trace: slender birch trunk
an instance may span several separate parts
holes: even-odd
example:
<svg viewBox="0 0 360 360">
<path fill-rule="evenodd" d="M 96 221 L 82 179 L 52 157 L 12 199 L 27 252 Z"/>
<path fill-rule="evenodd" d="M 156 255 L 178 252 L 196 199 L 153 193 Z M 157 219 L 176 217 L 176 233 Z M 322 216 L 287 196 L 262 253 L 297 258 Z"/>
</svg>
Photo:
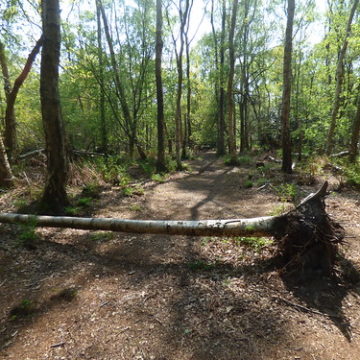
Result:
<svg viewBox="0 0 360 360">
<path fill-rule="evenodd" d="M 156 46 L 155 69 L 156 84 L 157 98 L 157 162 L 156 166 L 158 172 L 162 172 L 166 171 L 165 150 L 164 111 L 163 87 L 162 80 L 162 71 L 161 67 L 162 61 L 162 51 L 163 47 L 162 32 L 163 23 L 162 6 L 161 0 L 156 0 Z"/>
<path fill-rule="evenodd" d="M 332 110 L 331 116 L 331 120 L 328 135 L 326 149 L 326 154 L 329 155 L 332 153 L 334 146 L 334 139 L 336 127 L 337 119 L 339 111 L 340 105 L 340 100 L 344 78 L 344 60 L 346 53 L 348 45 L 348 39 L 350 35 L 351 31 L 352 23 L 356 10 L 359 4 L 359 0 L 354 0 L 350 13 L 347 24 L 345 36 L 342 46 L 340 50 L 338 60 L 336 72 L 336 84 L 335 93 Z"/>
<path fill-rule="evenodd" d="M 233 0 L 231 20 L 228 43 L 229 53 L 229 70 L 228 74 L 227 95 L 227 108 L 229 145 L 229 153 L 231 157 L 231 162 L 236 162 L 236 142 L 235 129 L 234 108 L 233 91 L 233 87 L 235 59 L 234 37 L 237 14 L 238 4 L 238 0 Z"/>
</svg>

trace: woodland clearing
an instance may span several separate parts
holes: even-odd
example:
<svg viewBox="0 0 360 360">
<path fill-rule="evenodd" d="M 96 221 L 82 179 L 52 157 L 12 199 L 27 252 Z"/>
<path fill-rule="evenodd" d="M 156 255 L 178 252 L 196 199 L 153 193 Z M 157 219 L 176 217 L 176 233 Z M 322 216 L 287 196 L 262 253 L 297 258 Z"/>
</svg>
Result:
<svg viewBox="0 0 360 360">
<path fill-rule="evenodd" d="M 318 278 L 297 282 L 284 275 L 274 256 L 276 246 L 263 238 L 263 244 L 248 238 L 227 239 L 202 237 L 129 234 L 69 229 L 36 229 L 38 239 L 30 249 L 18 245 L 22 230 L 19 226 L 1 225 L 0 233 L 0 359 L 151 359 L 155 360 L 166 359 L 291 359 L 295 360 L 360 359 L 360 243 L 360 194 L 346 186 L 341 192 L 332 192 L 326 200 L 327 212 L 346 229 L 346 241 L 338 261 L 338 277 Z M 254 163 L 236 167 L 227 167 L 210 151 L 189 162 L 191 170 L 175 173 L 162 182 L 142 181 L 143 193 L 126 196 L 115 186 L 105 186 L 87 209 L 92 216 L 134 219 L 203 219 L 246 218 L 270 215 L 289 205 L 280 198 L 275 186 L 249 186 L 257 171 Z M 275 164 L 268 177 L 272 184 L 288 181 L 299 182 L 300 174 L 283 176 Z M 0 198 L 1 212 L 14 211 L 16 194 L 10 192 Z M 315 185 L 295 185 L 300 197 L 316 190 L 323 179 L 318 178 Z M 337 187 L 337 179 L 328 174 L 333 188 Z"/>
</svg>

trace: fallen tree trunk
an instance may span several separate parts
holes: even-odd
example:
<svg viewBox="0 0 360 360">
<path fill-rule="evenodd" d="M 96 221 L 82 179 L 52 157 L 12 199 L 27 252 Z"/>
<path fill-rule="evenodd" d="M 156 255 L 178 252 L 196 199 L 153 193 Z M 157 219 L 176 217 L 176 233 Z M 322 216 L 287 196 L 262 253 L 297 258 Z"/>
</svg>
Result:
<svg viewBox="0 0 360 360">
<path fill-rule="evenodd" d="M 277 217 L 264 217 L 248 219 L 212 220 L 190 221 L 164 220 L 135 220 L 104 218 L 92 218 L 49 216 L 40 216 L 17 214 L 5 213 L 0 215 L 0 223 L 5 223 L 14 224 L 18 223 L 25 224 L 32 224 L 37 227 L 45 227 L 68 228 L 92 230 L 101 230 L 134 233 L 163 234 L 173 235 L 208 236 L 227 236 L 231 237 L 236 236 L 272 236 L 273 223 Z"/>
<path fill-rule="evenodd" d="M 249 236 L 258 237 L 265 236 L 274 237 L 278 243 L 278 248 L 285 261 L 296 267 L 319 269 L 327 273 L 332 271 L 335 261 L 337 250 L 337 245 L 342 241 L 344 234 L 342 227 L 331 219 L 326 213 L 324 200 L 328 184 L 326 183 L 315 193 L 308 196 L 293 210 L 283 215 L 244 219 L 216 220 L 185 221 L 151 220 L 135 220 L 104 218 L 92 218 L 41 216 L 5 213 L 0 215 L 0 223 L 14 224 L 19 223 L 43 227 L 53 227 L 113 231 L 137 233 L 200 236 Z"/>
<path fill-rule="evenodd" d="M 43 147 L 42 149 L 38 149 L 29 151 L 25 153 L 21 154 L 18 156 L 19 160 L 23 160 L 27 158 L 35 156 L 40 154 L 44 154 L 45 153 L 45 149 Z"/>
</svg>

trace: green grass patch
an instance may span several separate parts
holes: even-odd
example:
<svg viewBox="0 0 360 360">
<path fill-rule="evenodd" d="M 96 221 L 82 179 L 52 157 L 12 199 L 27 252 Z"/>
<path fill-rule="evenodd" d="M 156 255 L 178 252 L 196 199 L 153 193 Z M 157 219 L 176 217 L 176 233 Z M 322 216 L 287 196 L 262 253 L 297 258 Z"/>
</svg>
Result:
<svg viewBox="0 0 360 360">
<path fill-rule="evenodd" d="M 91 240 L 95 242 L 103 242 L 111 240 L 114 238 L 114 233 L 112 232 L 97 231 L 95 232 L 90 233 L 89 237 L 90 239 Z"/>
<path fill-rule="evenodd" d="M 245 180 L 244 185 L 243 183 L 244 188 L 249 189 L 247 188 L 252 188 L 254 185 L 253 181 L 249 180 Z"/>
<path fill-rule="evenodd" d="M 32 301 L 28 299 L 25 299 L 20 302 L 20 304 L 14 307 L 10 310 L 10 316 L 11 320 L 17 320 L 15 319 L 26 317 L 32 314 L 36 311 L 35 307 Z"/>
<path fill-rule="evenodd" d="M 81 193 L 84 198 L 99 198 L 102 188 L 98 184 L 94 183 L 89 183 L 83 188 L 82 193 Z"/>
<path fill-rule="evenodd" d="M 258 179 L 255 182 L 255 186 L 260 187 L 270 182 L 269 179 L 263 177 Z"/>
<path fill-rule="evenodd" d="M 35 248 L 35 244 L 39 237 L 36 232 L 36 221 L 35 219 L 31 219 L 27 224 L 22 224 L 18 225 L 19 227 L 19 231 L 18 236 L 16 242 L 16 246 L 19 247 L 24 247 L 29 249 L 33 249 Z"/>
<path fill-rule="evenodd" d="M 269 216 L 278 216 L 283 214 L 293 209 L 293 207 L 291 204 L 283 203 L 275 207 L 269 212 Z"/>
<path fill-rule="evenodd" d="M 23 198 L 19 198 L 19 199 L 14 200 L 13 204 L 16 208 L 20 209 L 18 208 L 23 208 L 29 205 L 29 200 Z"/>
<path fill-rule="evenodd" d="M 134 185 L 136 186 L 128 186 L 123 188 L 122 190 L 122 194 L 125 196 L 140 196 L 144 195 L 145 189 L 140 186 Z"/>
<path fill-rule="evenodd" d="M 213 269 L 216 265 L 217 264 L 207 262 L 202 260 L 198 260 L 191 262 L 187 263 L 187 267 L 191 270 L 195 271 L 198 270 L 202 270 L 209 271 Z"/>
<path fill-rule="evenodd" d="M 132 211 L 138 212 L 142 210 L 141 206 L 138 204 L 134 204 L 132 205 L 128 208 Z"/>
<path fill-rule="evenodd" d="M 239 245 L 244 245 L 258 251 L 265 247 L 270 245 L 273 241 L 271 239 L 263 237 L 237 237 L 235 238 L 234 239 L 235 243 Z"/>
<path fill-rule="evenodd" d="M 77 200 L 77 205 L 81 207 L 88 207 L 92 204 L 93 198 L 89 197 L 82 197 Z"/>
<path fill-rule="evenodd" d="M 151 176 L 151 180 L 156 182 L 163 183 L 166 181 L 166 177 L 165 175 L 156 173 Z"/>
<path fill-rule="evenodd" d="M 233 158 L 229 155 L 225 155 L 223 159 L 224 159 L 224 164 L 228 166 L 244 166 L 252 164 L 253 160 L 253 159 L 250 155 L 244 154 L 240 155 L 235 157 L 237 158 Z"/>
<path fill-rule="evenodd" d="M 352 185 L 350 186 L 360 187 L 360 165 L 358 164 L 354 165 L 345 166 L 344 170 L 347 184 Z"/>
<path fill-rule="evenodd" d="M 82 209 L 80 207 L 72 206 L 67 206 L 69 207 L 65 207 L 65 214 L 68 216 L 78 216 L 81 212 Z"/>
</svg>

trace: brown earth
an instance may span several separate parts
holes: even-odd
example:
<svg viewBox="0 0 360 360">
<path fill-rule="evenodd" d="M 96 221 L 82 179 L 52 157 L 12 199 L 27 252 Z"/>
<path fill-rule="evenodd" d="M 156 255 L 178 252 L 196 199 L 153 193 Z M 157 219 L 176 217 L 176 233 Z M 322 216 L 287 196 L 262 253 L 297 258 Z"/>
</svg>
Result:
<svg viewBox="0 0 360 360">
<path fill-rule="evenodd" d="M 177 236 L 141 235 L 61 229 L 37 229 L 40 239 L 33 248 L 17 247 L 22 230 L 15 226 L 0 226 L 0 359 L 28 360 L 55 359 L 81 359 L 112 360 L 122 359 L 151 360 L 266 359 L 319 360 L 360 359 L 360 276 L 358 271 L 360 263 L 360 194 L 345 188 L 341 193 L 334 193 L 327 198 L 327 211 L 345 227 L 347 244 L 342 247 L 337 278 L 317 278 L 297 283 L 284 276 L 273 258 L 276 246 L 270 245 L 260 250 L 250 246 L 241 245 L 235 240 Z M 104 189 L 93 207 L 94 216 L 148 219 L 192 219 L 254 217 L 271 214 L 282 205 L 273 187 L 267 186 L 260 190 L 256 187 L 245 189 L 246 181 L 258 172 L 254 166 L 226 167 L 210 153 L 206 153 L 202 158 L 191 162 L 192 171 L 174 174 L 164 183 L 144 182 L 145 195 L 126 197 L 116 187 Z M 14 211 L 14 195 L 0 197 L 0 211 Z M 302 196 L 319 188 L 319 183 L 312 186 L 301 186 Z M 275 169 L 270 177 L 271 182 L 282 181 L 279 170 Z"/>
</svg>

